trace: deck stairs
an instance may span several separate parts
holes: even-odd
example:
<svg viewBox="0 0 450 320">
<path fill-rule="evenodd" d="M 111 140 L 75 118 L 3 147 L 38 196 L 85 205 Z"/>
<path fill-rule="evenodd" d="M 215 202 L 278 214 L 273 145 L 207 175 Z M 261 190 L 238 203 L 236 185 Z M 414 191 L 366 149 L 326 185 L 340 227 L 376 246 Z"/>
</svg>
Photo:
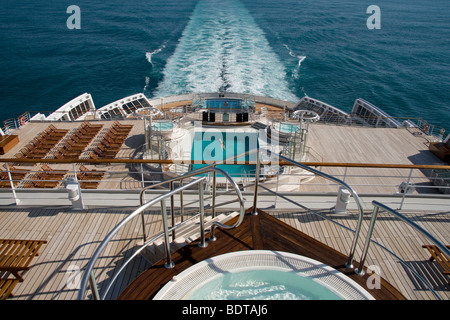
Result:
<svg viewBox="0 0 450 320">
<path fill-rule="evenodd" d="M 176 230 L 176 235 L 175 239 L 171 239 L 170 247 L 172 253 L 200 238 L 200 229 L 199 227 L 200 221 L 199 217 L 196 218 L 177 229 Z M 140 253 L 149 263 L 153 264 L 165 258 L 165 246 L 163 237 L 162 237 L 151 243 Z M 223 224 L 240 214 L 236 211 L 231 213 L 222 213 L 213 218 L 211 216 L 205 217 L 205 229 L 207 232 L 215 221 Z M 138 243 L 139 248 L 143 244 L 141 239 Z"/>
<path fill-rule="evenodd" d="M 265 130 L 267 127 L 267 125 L 261 122 L 257 121 L 255 121 L 251 126 L 252 128 L 260 130 L 258 129 L 262 129 Z"/>
</svg>

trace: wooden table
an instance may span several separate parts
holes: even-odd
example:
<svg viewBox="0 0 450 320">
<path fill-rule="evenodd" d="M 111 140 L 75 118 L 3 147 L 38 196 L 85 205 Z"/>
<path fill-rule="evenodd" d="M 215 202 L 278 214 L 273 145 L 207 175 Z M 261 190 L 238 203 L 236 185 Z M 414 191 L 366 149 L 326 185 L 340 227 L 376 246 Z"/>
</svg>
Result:
<svg viewBox="0 0 450 320">
<path fill-rule="evenodd" d="M 47 243 L 47 241 L 35 240 L 24 240 L 4 239 L 0 239 L 0 299 L 3 300 L 12 294 L 12 291 L 18 282 L 22 282 L 24 280 L 22 276 L 19 272 L 29 270 L 29 266 L 34 257 L 38 255 L 38 251 L 43 244 Z M 12 273 L 13 278 L 9 277 Z"/>
<path fill-rule="evenodd" d="M 6 153 L 12 148 L 19 143 L 19 139 L 17 135 L 6 135 L 4 136 L 0 136 L 0 154 L 2 154 L 2 155 Z"/>
</svg>

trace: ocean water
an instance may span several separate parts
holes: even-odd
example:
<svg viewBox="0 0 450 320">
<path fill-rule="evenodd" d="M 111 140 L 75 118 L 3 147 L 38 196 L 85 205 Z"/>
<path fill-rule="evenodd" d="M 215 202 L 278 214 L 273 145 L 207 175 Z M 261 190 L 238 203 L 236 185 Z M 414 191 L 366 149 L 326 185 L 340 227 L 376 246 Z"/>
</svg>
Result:
<svg viewBox="0 0 450 320">
<path fill-rule="evenodd" d="M 21 1 L 3 0 L 0 12 L 0 120 L 17 117 L 25 111 L 51 112 L 78 95 L 87 92 L 92 94 L 97 108 L 128 95 L 143 92 L 149 97 L 187 92 L 205 92 L 221 90 L 266 95 L 295 102 L 306 94 L 349 112 L 356 98 L 364 98 L 393 116 L 408 117 L 421 117 L 436 125 L 450 130 L 450 1 L 446 0 L 370 0 L 278 0 L 160 0 L 142 1 L 138 0 L 98 2 L 82 0 L 72 1 L 51 0 Z M 378 5 L 381 11 L 381 29 L 368 30 L 366 23 L 370 15 L 365 12 L 370 5 Z M 78 5 L 81 11 L 81 29 L 68 30 L 66 22 L 71 14 L 66 12 L 69 5 Z"/>
</svg>

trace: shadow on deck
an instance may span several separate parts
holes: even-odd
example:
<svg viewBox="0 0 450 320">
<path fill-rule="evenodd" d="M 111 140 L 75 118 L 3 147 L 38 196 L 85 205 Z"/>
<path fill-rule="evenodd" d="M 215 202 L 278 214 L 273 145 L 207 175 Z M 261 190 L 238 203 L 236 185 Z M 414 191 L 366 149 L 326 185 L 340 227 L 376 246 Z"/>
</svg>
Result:
<svg viewBox="0 0 450 320">
<path fill-rule="evenodd" d="M 164 267 L 165 260 L 161 260 L 145 271 L 122 292 L 118 300 L 149 300 L 175 275 L 195 264 L 209 258 L 225 253 L 248 250 L 272 250 L 288 252 L 308 257 L 324 263 L 345 274 L 366 289 L 376 300 L 404 300 L 405 298 L 398 290 L 382 279 L 380 289 L 368 289 L 366 284 L 369 278 L 367 274 L 363 276 L 356 275 L 353 270 L 344 267 L 348 257 L 327 246 L 264 212 L 260 211 L 258 215 L 254 216 L 247 213 L 242 223 L 238 228 L 230 230 L 223 230 L 217 229 L 216 233 L 217 241 L 209 242 L 206 248 L 198 248 L 198 241 L 195 241 L 171 255 L 175 266 L 172 270 Z M 229 222 L 231 224 L 235 222 L 236 217 Z"/>
</svg>

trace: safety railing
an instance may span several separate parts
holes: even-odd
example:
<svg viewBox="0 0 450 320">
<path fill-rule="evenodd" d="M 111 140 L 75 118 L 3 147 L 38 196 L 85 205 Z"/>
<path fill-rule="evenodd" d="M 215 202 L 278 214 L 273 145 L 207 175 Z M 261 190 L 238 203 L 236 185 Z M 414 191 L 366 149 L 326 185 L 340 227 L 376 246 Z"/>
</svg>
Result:
<svg viewBox="0 0 450 320">
<path fill-rule="evenodd" d="M 80 284 L 79 299 L 84 299 L 85 293 L 88 283 L 91 288 L 94 300 L 104 299 L 117 277 L 131 261 L 151 243 L 164 236 L 164 246 L 166 257 L 166 267 L 171 269 L 174 265 L 171 256 L 169 237 L 169 233 L 180 227 L 188 221 L 198 216 L 200 219 L 200 247 L 206 247 L 204 216 L 204 193 L 203 184 L 206 178 L 205 176 L 199 177 L 197 176 L 210 172 L 218 172 L 233 184 L 240 207 L 239 216 L 235 223 L 231 225 L 225 225 L 215 220 L 211 226 L 211 241 L 215 241 L 214 232 L 215 228 L 218 227 L 229 229 L 239 226 L 243 219 L 245 214 L 244 201 L 241 192 L 230 176 L 224 171 L 214 166 L 208 166 L 189 173 L 183 176 L 178 177 L 159 183 L 164 184 L 193 177 L 198 177 L 193 180 L 185 184 L 162 195 L 158 196 L 142 205 L 118 224 L 105 238 L 94 253 L 87 266 L 83 277 Z M 93 271 L 96 262 L 107 245 L 118 232 L 134 218 L 141 214 L 142 222 L 144 243 L 122 266 L 110 282 L 104 294 L 100 296 Z M 181 192 L 194 186 L 198 184 L 199 200 L 199 207 L 200 213 L 183 222 L 169 228 L 167 218 L 167 213 L 165 199 L 173 196 L 177 193 Z M 161 210 L 163 221 L 163 232 L 155 237 L 147 241 L 145 225 L 144 211 L 158 202 L 161 202 Z M 143 195 L 148 188 L 141 192 L 141 203 L 143 203 Z"/>
<path fill-rule="evenodd" d="M 95 198 L 95 189 L 101 190 L 125 190 L 129 192 L 139 192 L 144 186 L 157 183 L 169 176 L 179 175 L 189 171 L 189 169 L 164 172 L 151 170 L 157 165 L 167 165 L 189 167 L 192 161 L 125 159 L 23 159 L 0 158 L 0 175 L 1 197 L 8 201 L 12 200 L 19 204 L 23 195 L 32 183 L 53 183 L 56 187 L 44 189 L 49 196 L 53 193 L 58 193 L 63 188 L 62 179 L 58 181 L 51 177 L 44 179 L 38 179 L 34 177 L 42 168 L 36 164 L 46 163 L 51 167 L 67 170 L 66 177 L 73 178 L 85 172 L 80 169 L 82 164 L 88 167 L 89 172 L 80 180 L 82 193 L 89 193 L 88 199 L 97 202 L 102 200 Z M 343 163 L 313 162 L 301 162 L 304 166 L 313 167 L 345 182 L 357 191 L 359 195 L 374 195 L 391 196 L 399 199 L 400 203 L 396 209 L 401 210 L 408 199 L 419 197 L 431 198 L 435 197 L 444 198 L 450 197 L 450 166 L 446 165 L 379 164 L 363 163 Z M 278 191 L 280 186 L 301 193 L 328 192 L 336 192 L 334 182 L 318 177 L 313 178 L 310 172 L 299 170 L 295 172 L 288 168 L 296 168 L 290 163 L 280 159 L 276 165 L 283 170 L 269 175 L 262 169 L 261 178 L 269 184 L 272 190 Z M 232 178 L 241 187 L 252 187 L 254 170 Z M 230 183 L 219 186 L 221 190 L 232 189 Z M 255 165 L 256 161 L 246 161 L 237 163 Z M 101 179 L 96 178 L 99 172 L 104 173 Z M 24 171 L 28 171 L 27 176 L 21 177 Z"/>
<path fill-rule="evenodd" d="M 395 210 L 377 201 L 372 201 L 374 208 L 372 214 L 368 231 L 362 252 L 359 267 L 355 269 L 355 272 L 360 275 L 365 275 L 364 267 L 367 257 L 370 244 L 373 242 L 394 256 L 419 279 L 424 283 L 437 298 L 440 299 L 439 295 L 435 291 L 429 283 L 395 254 L 377 242 L 372 240 L 372 237 L 376 222 L 380 211 L 393 215 L 401 220 L 424 236 L 429 240 L 444 254 L 448 257 L 450 257 L 450 251 L 447 247 L 429 232 L 417 224 Z"/>
<path fill-rule="evenodd" d="M 265 149 L 260 150 L 266 153 L 268 158 L 272 158 L 273 157 L 284 162 L 299 168 L 301 168 L 314 174 L 320 176 L 337 184 L 349 191 L 356 203 L 358 212 L 358 219 L 351 247 L 346 264 L 347 268 L 353 268 L 353 260 L 357 246 L 358 241 L 364 214 L 362 201 L 354 189 L 345 182 L 335 177 L 318 170 L 275 153 L 273 153 L 269 150 Z M 253 209 L 254 214 L 258 213 L 257 212 L 258 195 L 259 191 L 258 189 L 261 166 L 260 155 L 259 156 L 260 148 L 256 151 L 257 153 L 257 159 L 254 190 Z"/>
</svg>

